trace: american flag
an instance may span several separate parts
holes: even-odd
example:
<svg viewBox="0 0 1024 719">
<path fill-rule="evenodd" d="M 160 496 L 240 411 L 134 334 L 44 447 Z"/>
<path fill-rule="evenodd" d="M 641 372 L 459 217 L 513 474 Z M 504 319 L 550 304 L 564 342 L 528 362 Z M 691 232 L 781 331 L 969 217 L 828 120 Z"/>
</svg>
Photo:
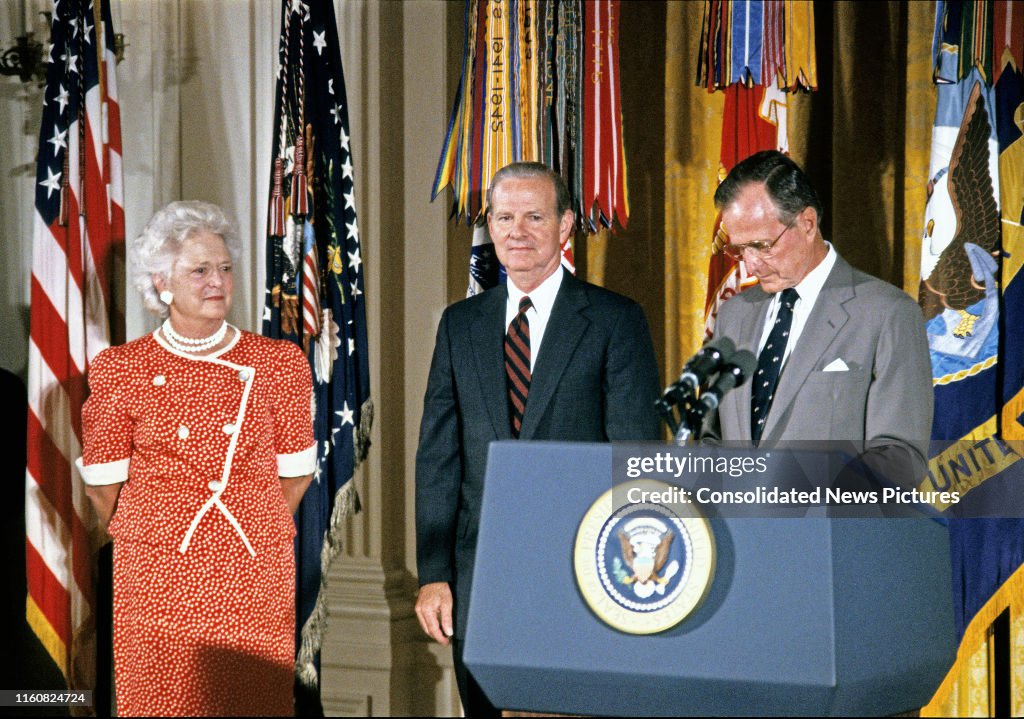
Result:
<svg viewBox="0 0 1024 719">
<path fill-rule="evenodd" d="M 352 475 L 368 449 L 372 409 L 369 381 L 363 266 L 355 206 L 353 166 L 346 94 L 333 3 L 325 1 L 284 0 L 274 123 L 274 163 L 280 162 L 283 171 L 272 181 L 267 252 L 267 279 L 263 335 L 286 339 L 305 347 L 313 371 L 315 403 L 314 431 L 319 444 L 317 468 L 297 515 L 297 683 L 296 704 L 299 711 L 316 711 L 319 700 L 318 658 L 326 621 L 325 583 L 328 566 L 340 547 L 343 518 L 359 510 Z M 306 322 L 305 309 L 318 303 L 320 308 L 319 323 Z"/>
<path fill-rule="evenodd" d="M 94 548 L 98 546 L 96 522 L 80 481 L 73 476 L 73 460 L 81 454 L 81 407 L 86 395 L 86 374 L 91 358 L 123 335 L 123 302 L 119 292 L 124 240 L 120 121 L 115 78 L 114 38 L 108 0 L 98 5 L 85 0 L 59 0 L 55 3 L 38 154 L 31 292 L 31 325 L 29 351 L 29 401 L 26 492 L 27 620 L 73 689 L 95 687 Z"/>
</svg>

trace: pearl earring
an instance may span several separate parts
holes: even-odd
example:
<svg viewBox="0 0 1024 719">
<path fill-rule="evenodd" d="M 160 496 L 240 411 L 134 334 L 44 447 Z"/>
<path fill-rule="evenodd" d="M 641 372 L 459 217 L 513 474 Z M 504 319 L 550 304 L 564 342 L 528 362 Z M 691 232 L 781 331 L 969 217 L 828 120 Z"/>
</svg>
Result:
<svg viewBox="0 0 1024 719">
<path fill-rule="evenodd" d="M 159 293 L 159 298 L 164 304 L 169 305 L 173 302 L 173 293 L 168 290 L 164 290 Z"/>
</svg>

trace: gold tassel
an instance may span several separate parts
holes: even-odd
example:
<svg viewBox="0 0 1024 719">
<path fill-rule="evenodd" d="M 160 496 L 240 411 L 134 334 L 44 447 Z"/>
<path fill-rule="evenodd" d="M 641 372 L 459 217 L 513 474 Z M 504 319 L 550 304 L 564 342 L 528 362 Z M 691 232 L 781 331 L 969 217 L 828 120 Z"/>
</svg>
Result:
<svg viewBox="0 0 1024 719">
<path fill-rule="evenodd" d="M 291 181 L 291 190 L 290 195 L 292 207 L 292 214 L 297 217 L 303 217 L 308 214 L 307 181 L 305 170 L 305 145 L 303 136 L 299 133 L 295 145 L 294 168 Z"/>
<path fill-rule="evenodd" d="M 268 234 L 272 236 L 284 236 L 286 225 L 285 221 L 284 202 L 282 191 L 283 164 L 281 159 L 277 158 L 274 162 L 273 182 L 273 186 L 270 210 L 269 227 Z"/>
</svg>

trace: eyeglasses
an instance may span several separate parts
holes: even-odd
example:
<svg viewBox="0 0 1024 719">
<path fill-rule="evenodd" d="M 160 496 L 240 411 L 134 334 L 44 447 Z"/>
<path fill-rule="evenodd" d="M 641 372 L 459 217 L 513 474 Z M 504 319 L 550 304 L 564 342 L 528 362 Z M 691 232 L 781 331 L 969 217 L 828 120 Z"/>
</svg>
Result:
<svg viewBox="0 0 1024 719">
<path fill-rule="evenodd" d="M 796 217 L 792 222 L 784 228 L 776 238 L 770 242 L 762 241 L 754 241 L 740 245 L 725 243 L 723 249 L 729 256 L 738 261 L 743 260 L 745 252 L 751 252 L 754 256 L 763 257 L 769 256 L 783 235 L 795 226 L 796 222 Z"/>
</svg>

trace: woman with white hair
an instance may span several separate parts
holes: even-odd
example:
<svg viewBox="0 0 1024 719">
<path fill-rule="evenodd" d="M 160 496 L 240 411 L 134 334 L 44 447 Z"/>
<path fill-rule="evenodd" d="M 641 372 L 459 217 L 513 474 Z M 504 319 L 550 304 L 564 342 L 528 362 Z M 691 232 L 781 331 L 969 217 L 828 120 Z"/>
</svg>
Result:
<svg viewBox="0 0 1024 719">
<path fill-rule="evenodd" d="M 98 354 L 89 371 L 90 396 L 83 409 L 83 455 L 77 462 L 100 522 L 114 539 L 114 653 L 117 705 L 119 715 L 289 715 L 293 713 L 294 599 L 293 515 L 309 483 L 316 459 L 311 412 L 312 385 L 308 363 L 298 346 L 238 330 L 225 321 L 232 299 L 234 262 L 238 254 L 238 231 L 218 207 L 203 202 L 175 202 L 156 213 L 130 248 L 132 277 L 148 308 L 166 319 L 154 333 Z"/>
</svg>

